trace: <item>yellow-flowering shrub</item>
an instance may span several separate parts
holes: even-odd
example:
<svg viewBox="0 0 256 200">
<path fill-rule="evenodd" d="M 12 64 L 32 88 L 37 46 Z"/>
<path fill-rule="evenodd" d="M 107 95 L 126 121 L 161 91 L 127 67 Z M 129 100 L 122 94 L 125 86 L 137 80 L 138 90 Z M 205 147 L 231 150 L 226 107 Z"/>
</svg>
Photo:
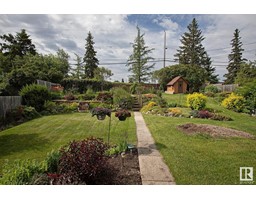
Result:
<svg viewBox="0 0 256 200">
<path fill-rule="evenodd" d="M 187 105 L 193 110 L 201 110 L 205 108 L 206 107 L 207 97 L 204 95 L 200 93 L 194 93 L 192 94 L 188 94 L 187 97 Z"/>
<path fill-rule="evenodd" d="M 182 111 L 180 109 L 176 108 L 169 108 L 168 111 L 170 113 L 174 116 L 178 116 L 182 115 Z"/>
<path fill-rule="evenodd" d="M 153 107 L 157 105 L 155 102 L 149 102 L 147 105 L 143 106 L 141 110 L 140 111 L 145 113 L 146 112 L 150 111 L 150 109 L 151 111 Z"/>
<path fill-rule="evenodd" d="M 240 96 L 233 93 L 232 92 L 229 96 L 222 101 L 221 105 L 226 108 L 237 112 L 242 112 L 245 107 L 245 100 L 243 96 Z"/>
</svg>

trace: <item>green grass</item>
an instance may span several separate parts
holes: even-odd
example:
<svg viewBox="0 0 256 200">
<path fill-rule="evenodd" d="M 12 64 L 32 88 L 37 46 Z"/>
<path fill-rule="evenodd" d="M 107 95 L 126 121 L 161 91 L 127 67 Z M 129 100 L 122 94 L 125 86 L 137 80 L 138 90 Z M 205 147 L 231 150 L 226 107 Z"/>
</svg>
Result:
<svg viewBox="0 0 256 200">
<path fill-rule="evenodd" d="M 256 136 L 256 119 L 245 114 L 237 113 L 227 110 L 218 105 L 213 98 L 210 98 L 207 103 L 207 107 L 217 109 L 220 114 L 231 117 L 234 121 L 223 122 L 211 120 L 203 119 L 177 118 L 172 118 L 149 115 L 144 115 L 144 118 L 155 140 L 158 148 L 163 156 L 167 164 L 175 178 L 177 184 L 232 184 L 240 184 L 239 175 L 239 168 L 244 166 L 256 168 L 256 140 L 241 138 L 214 138 L 204 135 L 189 136 L 183 133 L 176 128 L 179 125 L 187 123 L 205 124 L 209 124 L 227 127 L 248 132 Z M 169 101 L 174 101 L 181 98 L 184 103 L 185 95 L 169 95 L 166 99 Z"/>
<path fill-rule="evenodd" d="M 168 103 L 176 103 L 183 106 L 186 106 L 186 99 L 185 95 L 181 94 L 174 94 L 174 95 L 163 93 L 162 96 Z"/>
<path fill-rule="evenodd" d="M 92 118 L 90 113 L 75 113 L 71 114 L 67 114 L 42 117 L 25 123 L 7 130 L 0 132 L 0 169 L 6 158 L 11 162 L 17 159 L 33 159 L 42 160 L 46 158 L 47 153 L 54 149 L 58 149 L 73 140 L 81 140 L 91 136 L 101 138 L 106 142 L 108 133 L 109 117 L 102 121 L 97 120 L 96 116 Z M 135 144 L 136 142 L 136 131 L 134 117 L 127 118 L 126 121 L 120 121 L 112 114 L 110 140 L 110 144 L 118 144 L 123 141 L 125 131 L 128 137 L 127 142 Z"/>
</svg>

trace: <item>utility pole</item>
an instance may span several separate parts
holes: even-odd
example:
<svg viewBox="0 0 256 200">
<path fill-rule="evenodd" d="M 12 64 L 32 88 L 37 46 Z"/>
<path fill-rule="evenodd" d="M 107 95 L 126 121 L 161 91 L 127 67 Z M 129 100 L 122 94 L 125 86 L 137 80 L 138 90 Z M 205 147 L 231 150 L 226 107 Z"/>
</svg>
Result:
<svg viewBox="0 0 256 200">
<path fill-rule="evenodd" d="M 165 67 L 166 53 L 166 48 L 167 50 L 166 43 L 166 31 L 164 31 L 164 54 L 163 67 Z"/>
</svg>

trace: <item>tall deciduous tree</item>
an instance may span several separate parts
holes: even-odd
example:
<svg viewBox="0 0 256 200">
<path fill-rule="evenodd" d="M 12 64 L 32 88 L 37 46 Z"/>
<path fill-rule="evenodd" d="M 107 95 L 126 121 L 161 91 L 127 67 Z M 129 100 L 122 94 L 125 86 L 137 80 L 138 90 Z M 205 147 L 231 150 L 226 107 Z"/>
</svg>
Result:
<svg viewBox="0 0 256 200">
<path fill-rule="evenodd" d="M 231 48 L 231 53 L 228 55 L 229 63 L 227 67 L 228 73 L 223 76 L 226 77 L 225 83 L 228 84 L 230 84 L 234 83 L 235 79 L 240 68 L 242 63 L 247 60 L 242 57 L 242 53 L 244 50 L 242 47 L 241 37 L 239 35 L 240 31 L 237 29 L 235 29 L 234 36 L 232 40 L 231 39 L 232 50 Z"/>
<path fill-rule="evenodd" d="M 75 53 L 76 58 L 73 60 L 76 61 L 75 68 L 76 69 L 71 70 L 74 72 L 71 73 L 74 78 L 81 79 L 84 75 L 84 71 L 82 71 L 83 65 L 82 67 L 82 62 L 83 58 L 79 56 L 79 55 Z"/>
<path fill-rule="evenodd" d="M 57 54 L 58 59 L 61 64 L 61 66 L 60 70 L 64 76 L 65 77 L 69 76 L 68 75 L 69 70 L 70 72 L 69 58 L 70 58 L 69 54 L 62 49 L 58 49 Z"/>
<path fill-rule="evenodd" d="M 113 74 L 111 70 L 104 67 L 99 67 L 97 68 L 96 68 L 94 72 L 95 78 L 97 80 L 101 82 L 101 90 L 103 90 L 103 86 L 104 86 L 106 80 L 110 78 Z"/>
<path fill-rule="evenodd" d="M 0 95 L 17 95 L 19 90 L 25 85 L 28 84 L 35 83 L 37 78 L 39 79 L 56 83 L 60 83 L 66 75 L 66 73 L 63 69 L 63 65 L 65 65 L 65 60 L 62 56 L 58 55 L 49 54 L 45 55 L 39 54 L 34 55 L 28 54 L 22 57 L 16 56 L 13 61 L 13 67 L 14 69 L 9 72 L 5 74 L 4 79 L 0 80 Z"/>
<path fill-rule="evenodd" d="M 147 63 L 153 60 L 153 58 L 149 56 L 148 55 L 155 49 L 150 49 L 149 47 L 145 45 L 144 36 L 144 34 L 141 34 L 139 27 L 137 27 L 137 32 L 138 30 L 137 36 L 134 41 L 133 46 L 133 52 L 130 56 L 126 64 L 129 68 L 128 70 L 132 72 L 132 74 L 131 78 L 136 82 L 140 83 L 148 80 L 150 75 L 152 74 L 151 70 L 155 64 L 156 63 L 150 64 Z"/>
<path fill-rule="evenodd" d="M 205 80 L 205 73 L 203 68 L 199 68 L 196 66 L 180 64 L 176 64 L 178 65 L 174 65 L 163 68 L 159 70 L 154 71 L 154 73 L 153 77 L 158 80 L 161 89 L 165 90 L 168 82 L 177 76 L 181 76 L 185 78 L 189 83 L 189 91 L 194 92 L 198 92 L 200 88 L 203 84 Z"/>
<path fill-rule="evenodd" d="M 95 79 L 99 81 L 105 81 L 110 78 L 113 74 L 111 70 L 104 67 L 97 67 L 99 68 L 95 69 L 94 73 L 95 75 Z"/>
<path fill-rule="evenodd" d="M 177 58 L 175 60 L 179 62 L 179 64 L 185 64 L 196 67 L 205 69 L 205 77 L 206 81 L 213 83 L 218 82 L 217 75 L 213 74 L 215 73 L 215 68 L 211 66 L 211 59 L 208 55 L 203 45 L 202 46 L 202 42 L 205 38 L 202 35 L 202 31 L 200 30 L 197 22 L 195 18 L 190 22 L 192 23 L 188 25 L 188 32 L 185 32 L 180 41 L 181 41 L 182 44 L 177 51 L 177 54 L 173 55 Z"/>
<path fill-rule="evenodd" d="M 252 82 L 252 81 L 256 80 L 256 62 L 251 62 L 247 63 L 242 63 L 238 72 L 237 73 L 235 80 L 235 83 L 239 84 L 241 86 L 248 83 L 248 82 Z"/>
<path fill-rule="evenodd" d="M 92 34 L 89 32 L 87 37 L 86 39 L 86 43 L 85 47 L 86 51 L 83 60 L 85 64 L 84 69 L 85 67 L 85 78 L 94 78 L 94 71 L 98 66 L 99 62 L 96 56 L 96 52 L 97 53 L 94 49 L 94 43 Z"/>
</svg>

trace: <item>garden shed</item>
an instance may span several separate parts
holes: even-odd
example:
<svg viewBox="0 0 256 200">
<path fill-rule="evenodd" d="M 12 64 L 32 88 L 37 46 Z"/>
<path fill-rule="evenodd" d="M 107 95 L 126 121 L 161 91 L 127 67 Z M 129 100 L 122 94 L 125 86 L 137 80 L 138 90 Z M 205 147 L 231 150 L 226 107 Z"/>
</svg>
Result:
<svg viewBox="0 0 256 200">
<path fill-rule="evenodd" d="M 186 93 L 188 90 L 188 85 L 189 87 L 188 81 L 186 81 L 182 76 L 178 76 L 174 78 L 167 84 L 167 89 L 166 93 L 171 94 Z"/>
</svg>

